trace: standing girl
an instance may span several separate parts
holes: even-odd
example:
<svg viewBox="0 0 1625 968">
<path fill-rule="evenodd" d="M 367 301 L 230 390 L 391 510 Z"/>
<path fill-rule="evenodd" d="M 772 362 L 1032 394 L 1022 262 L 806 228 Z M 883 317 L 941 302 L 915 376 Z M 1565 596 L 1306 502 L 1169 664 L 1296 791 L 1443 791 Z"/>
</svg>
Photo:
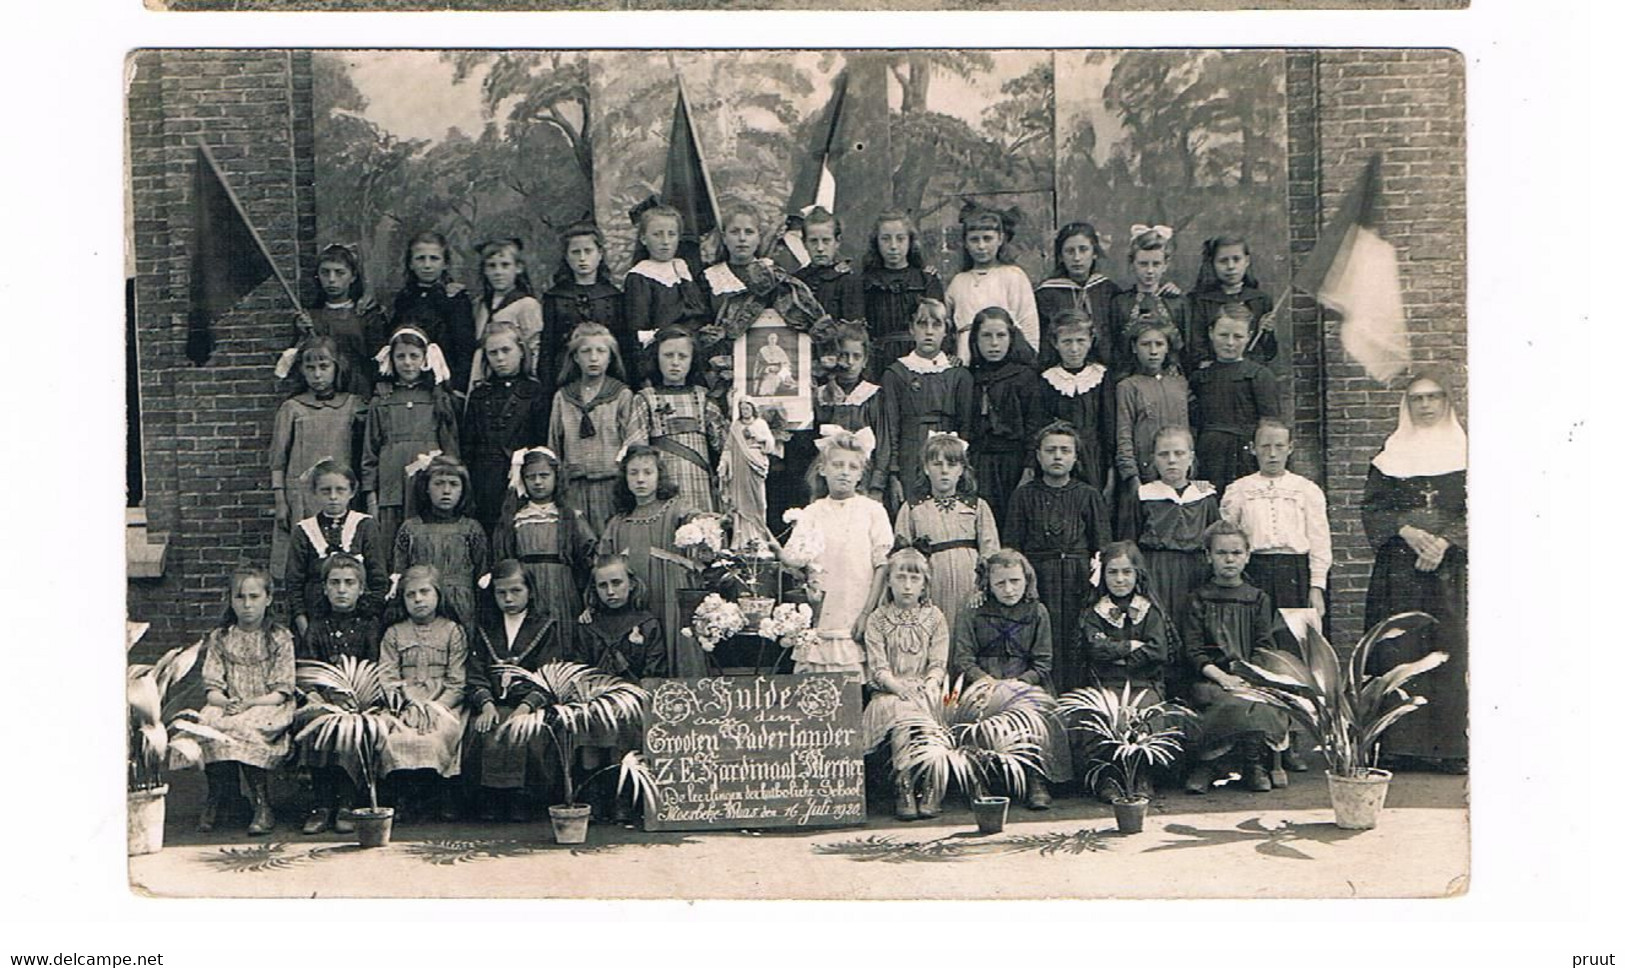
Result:
<svg viewBox="0 0 1625 968">
<path fill-rule="evenodd" d="M 621 510 L 606 525 L 597 548 L 599 555 L 623 555 L 632 573 L 647 583 L 650 606 L 666 631 L 666 674 L 681 677 L 705 675 L 706 658 L 696 642 L 678 632 L 683 627 L 678 591 L 693 586 L 695 563 L 676 550 L 675 533 L 690 511 L 676 500 L 676 488 L 667 480 L 659 452 L 646 445 L 629 444 L 620 462 L 621 476 L 616 499 Z"/>
<path fill-rule="evenodd" d="M 487 378 L 488 372 L 483 357 L 483 335 L 490 325 L 498 322 L 511 324 L 519 331 L 523 353 L 524 373 L 550 385 L 553 376 L 542 366 L 543 334 L 544 328 L 542 306 L 534 294 L 523 257 L 523 242 L 518 237 L 482 243 L 476 250 L 481 260 L 483 294 L 474 311 L 474 331 L 476 346 L 467 390 L 472 391 L 474 385 Z"/>
<path fill-rule="evenodd" d="M 650 613 L 647 588 L 643 581 L 631 572 L 623 555 L 600 556 L 593 562 L 588 593 L 588 621 L 579 628 L 574 660 L 634 682 L 667 676 L 665 639 L 659 620 Z M 580 748 L 583 769 L 590 770 L 618 762 L 625 751 L 642 747 L 641 726 L 626 726 L 615 735 L 605 735 L 600 727 L 595 742 L 583 742 Z M 631 819 L 630 801 L 611 789 L 600 785 L 588 791 L 598 816 L 619 821 Z"/>
<path fill-rule="evenodd" d="M 678 500 L 692 509 L 711 513 L 716 507 L 713 470 L 722 447 L 726 419 L 699 379 L 695 356 L 695 339 L 687 329 L 674 325 L 660 330 L 647 349 L 653 365 L 649 385 L 634 395 L 626 438 L 629 443 L 648 444 L 660 454 L 664 473 L 678 488 Z"/>
<path fill-rule="evenodd" d="M 817 440 L 818 456 L 813 466 L 811 485 L 815 500 L 801 513 L 782 555 L 787 565 L 809 568 L 809 584 L 818 598 L 816 636 L 798 644 L 793 653 L 794 672 L 839 672 L 861 674 L 865 663 L 861 643 L 863 622 L 877 602 L 883 585 L 883 567 L 894 542 L 894 532 L 880 503 L 857 492 L 865 477 L 873 447 L 873 434 L 836 431 Z"/>
<path fill-rule="evenodd" d="M 255 836 L 269 833 L 275 825 L 268 792 L 267 770 L 280 766 L 289 756 L 295 677 L 295 648 L 292 633 L 268 618 L 275 586 L 269 573 L 258 567 L 245 567 L 232 573 L 223 622 L 206 636 L 202 675 L 206 704 L 198 719 L 229 737 L 225 740 L 199 739 L 208 785 L 207 797 L 197 825 L 200 832 L 212 831 L 221 805 L 242 780 L 255 811 L 247 832 Z"/>
<path fill-rule="evenodd" d="M 1191 590 L 1203 580 L 1204 532 L 1221 517 L 1217 492 L 1209 482 L 1189 480 L 1193 449 L 1189 429 L 1169 426 L 1159 431 L 1154 438 L 1154 463 L 1159 477 L 1138 487 L 1141 513 L 1138 542 L 1146 557 L 1149 586 L 1156 601 L 1175 616 L 1183 615 Z"/>
<path fill-rule="evenodd" d="M 1061 634 L 1057 644 L 1057 689 L 1073 689 L 1082 675 L 1074 653 L 1067 648 L 1087 600 L 1093 555 L 1112 540 L 1108 509 L 1100 491 L 1083 479 L 1077 458 L 1083 436 L 1068 423 L 1053 423 L 1042 428 L 1036 436 L 1037 478 L 1017 488 L 1010 500 L 1003 534 L 1006 545 L 1024 552 L 1035 570 L 1038 598 L 1044 602 Z"/>
<path fill-rule="evenodd" d="M 1200 363 L 1190 377 L 1191 396 L 1190 421 L 1196 435 L 1195 457 L 1203 474 L 1222 495 L 1231 482 L 1254 472 L 1258 464 L 1247 448 L 1260 418 L 1275 418 L 1280 415 L 1275 378 L 1265 365 L 1243 357 L 1253 332 L 1251 315 L 1243 306 L 1226 307 L 1208 330 L 1208 340 L 1216 358 Z"/>
<path fill-rule="evenodd" d="M 285 580 L 291 598 L 290 613 L 297 633 L 304 636 L 311 612 L 319 608 L 325 599 L 322 564 L 333 554 L 342 553 L 360 560 L 366 569 L 366 585 L 360 607 L 365 614 L 377 615 L 381 611 L 388 584 L 388 550 L 375 519 L 350 507 L 356 491 L 356 477 L 348 465 L 330 458 L 319 461 L 308 471 L 309 500 L 313 514 L 298 521 L 292 533 Z"/>
<path fill-rule="evenodd" d="M 638 244 L 634 252 L 634 264 L 624 280 L 627 328 L 635 334 L 653 333 L 670 326 L 683 325 L 697 329 L 711 318 L 706 296 L 686 261 L 677 256 L 683 228 L 683 217 L 674 209 L 652 200 L 632 211 L 633 219 L 638 228 Z"/>
<path fill-rule="evenodd" d="M 319 253 L 316 275 L 321 305 L 308 313 L 311 335 L 333 338 L 338 348 L 338 358 L 344 361 L 345 376 L 339 385 L 341 389 L 358 395 L 363 404 L 371 395 L 374 381 L 371 360 L 390 335 L 388 323 L 382 309 L 368 300 L 361 262 L 356 252 L 349 246 L 329 245 Z"/>
<path fill-rule="evenodd" d="M 621 350 L 611 330 L 601 323 L 583 320 L 571 333 L 560 378 L 562 386 L 554 398 L 546 445 L 562 460 L 564 480 L 574 506 L 582 512 L 594 533 L 600 533 L 614 511 L 618 472 L 616 461 L 630 428 L 633 393 L 626 385 Z"/>
<path fill-rule="evenodd" d="M 999 307 L 1005 310 L 1025 338 L 1029 347 L 1038 345 L 1040 337 L 1038 313 L 1030 279 L 1022 269 L 1011 261 L 1006 245 L 1013 237 L 1013 227 L 1007 214 L 968 204 L 960 212 L 963 249 L 961 270 L 948 284 L 945 296 L 956 330 L 960 335 L 957 352 L 961 359 L 967 359 L 971 352 L 968 335 L 977 316 L 986 308 Z"/>
<path fill-rule="evenodd" d="M 475 341 L 472 302 L 463 287 L 452 280 L 450 269 L 451 249 L 445 237 L 438 232 L 424 231 L 409 239 L 405 260 L 405 282 L 394 301 L 391 323 L 397 333 L 403 327 L 411 327 L 422 333 L 425 343 L 438 345 L 443 349 L 450 372 L 442 381 L 449 391 L 460 392 L 468 386 Z"/>
<path fill-rule="evenodd" d="M 577 326 L 590 322 L 604 327 L 616 341 L 620 359 L 628 363 L 635 359 L 637 336 L 627 323 L 623 294 L 614 285 L 604 258 L 605 248 L 604 237 L 594 222 L 582 221 L 567 226 L 561 238 L 563 252 L 550 289 L 543 297 L 543 316 L 548 323 L 544 331 L 544 352 L 537 362 L 538 372 L 553 373 L 567 363 L 567 346 Z"/>
<path fill-rule="evenodd" d="M 337 552 L 323 561 L 320 569 L 326 597 L 310 617 L 310 622 L 296 649 L 296 658 L 334 664 L 344 657 L 376 661 L 381 630 L 378 613 L 360 608 L 366 581 L 366 567 L 359 559 Z M 356 802 L 355 776 L 361 771 L 358 758 L 304 746 L 300 752 L 300 763 L 309 769 L 314 804 L 302 827 L 303 834 L 318 834 L 335 825 L 342 834 L 354 831 L 346 810 Z"/>
<path fill-rule="evenodd" d="M 523 374 L 529 350 L 517 325 L 495 320 L 484 329 L 481 339 L 485 378 L 472 389 L 462 421 L 460 452 L 468 464 L 473 490 L 470 508 L 488 534 L 494 529 L 503 512 L 511 457 L 519 449 L 544 443 L 548 432 L 548 397 L 540 382 Z"/>
<path fill-rule="evenodd" d="M 795 274 L 809 288 L 825 313 L 835 320 L 863 320 L 865 315 L 864 296 L 861 275 L 850 260 L 838 258 L 843 225 L 838 217 L 820 206 L 807 213 L 803 221 L 803 238 L 808 256 L 808 264 Z"/>
<path fill-rule="evenodd" d="M 398 329 L 391 338 L 381 368 L 382 377 L 368 411 L 362 462 L 362 488 L 366 492 L 369 512 L 379 519 L 379 527 L 386 547 L 391 546 L 404 514 L 407 491 L 407 465 L 434 449 L 451 456 L 459 455 L 457 422 L 451 399 L 442 382 L 447 375 L 439 349 L 423 330 L 408 326 Z"/>
<path fill-rule="evenodd" d="M 814 426 L 834 425 L 853 432 L 868 426 L 877 435 L 876 454 L 885 455 L 889 449 L 885 438 L 881 386 L 866 379 L 870 349 L 868 334 L 861 322 L 846 321 L 837 324 L 834 330 L 835 363 L 827 380 L 813 393 Z M 786 446 L 785 475 L 792 480 L 799 476 L 805 487 L 805 476 L 815 453 L 812 434 L 794 434 Z M 877 500 L 882 499 L 886 487 L 885 468 L 877 459 L 863 491 Z M 807 500 L 794 501 L 790 506 L 803 506 Z M 792 447 L 797 459 L 792 462 Z M 805 448 L 797 446 L 804 439 Z"/>
<path fill-rule="evenodd" d="M 334 337 L 319 335 L 306 338 L 297 349 L 295 370 L 303 388 L 281 404 L 275 417 L 270 451 L 271 483 L 275 504 L 275 521 L 270 562 L 274 574 L 286 574 L 292 527 L 313 513 L 314 501 L 302 475 L 318 461 L 333 456 L 348 464 L 353 461 L 366 402 L 355 394 L 338 389 L 342 378 L 344 358 Z"/>
<path fill-rule="evenodd" d="M 735 210 L 726 217 L 721 225 L 722 247 L 722 260 L 709 266 L 702 275 L 702 284 L 708 295 L 711 319 L 720 318 L 724 309 L 731 300 L 742 297 L 746 294 L 745 268 L 762 255 L 763 239 L 758 218 L 754 213 L 746 210 Z"/>
<path fill-rule="evenodd" d="M 963 678 L 968 687 L 983 680 L 1014 680 L 1052 692 L 1053 647 L 1052 628 L 1048 610 L 1038 599 L 1034 569 L 1021 552 L 1004 548 L 988 558 L 979 576 L 981 603 L 962 610 L 953 623 L 949 669 L 951 675 Z M 1070 758 L 1061 756 L 1065 749 L 1051 729 L 1042 740 L 1044 769 L 1055 779 L 1070 778 Z M 1028 809 L 1045 810 L 1051 806 L 1051 796 L 1042 775 L 1030 770 L 1026 778 Z"/>
<path fill-rule="evenodd" d="M 977 565 L 1000 547 L 1000 529 L 987 502 L 978 497 L 977 476 L 967 464 L 966 444 L 952 433 L 935 433 L 924 443 L 920 472 L 928 496 L 905 505 L 898 511 L 895 528 L 898 544 L 913 547 L 926 556 L 930 567 L 931 599 L 951 621 L 976 594 Z"/>
<path fill-rule="evenodd" d="M 1087 222 L 1073 222 L 1062 227 L 1055 237 L 1052 274 L 1036 287 L 1035 300 L 1040 322 L 1040 363 L 1047 366 L 1055 363 L 1056 353 L 1053 327 L 1058 315 L 1063 312 L 1081 313 L 1087 320 L 1108 320 L 1111 299 L 1120 291 L 1116 283 L 1098 269 L 1104 258 L 1104 250 L 1095 227 Z M 1103 362 L 1110 366 L 1110 340 L 1101 340 L 1097 352 Z"/>
<path fill-rule="evenodd" d="M 494 820 L 502 814 L 515 823 L 530 819 L 530 802 L 547 802 L 548 795 L 559 786 L 555 754 L 544 730 L 529 743 L 518 745 L 497 739 L 497 727 L 516 714 L 534 712 L 544 701 L 533 685 L 523 680 L 504 685 L 498 665 L 515 664 L 533 672 L 546 663 L 567 658 L 557 639 L 560 625 L 575 618 L 550 612 L 519 562 L 506 558 L 492 567 L 488 605 L 469 645 L 466 698 L 470 719 L 465 755 L 465 771 L 482 820 Z"/>
<path fill-rule="evenodd" d="M 1110 349 L 1108 356 L 1114 368 L 1122 372 L 1132 372 L 1135 366 L 1134 335 L 1135 328 L 1155 324 L 1170 328 L 1178 335 L 1178 348 L 1189 348 L 1191 336 L 1189 305 L 1185 297 L 1164 281 L 1173 251 L 1172 231 L 1166 227 L 1137 225 L 1133 227 L 1128 259 L 1135 279 L 1133 287 L 1115 294 L 1109 304 Z"/>
<path fill-rule="evenodd" d="M 436 456 L 414 479 L 416 514 L 398 530 L 392 553 L 392 570 L 400 575 L 417 566 L 430 566 L 436 570 L 435 589 L 442 613 L 468 626 L 476 620 L 476 581 L 488 570 L 491 557 L 486 531 L 467 513 L 472 503 L 469 472 L 460 461 L 446 456 Z"/>
<path fill-rule="evenodd" d="M 1095 354 L 1100 344 L 1094 338 L 1096 327 L 1091 317 L 1075 310 L 1062 310 L 1051 318 L 1049 333 L 1057 363 L 1040 373 L 1039 410 L 1045 423 L 1063 420 L 1079 431 L 1078 468 L 1083 479 L 1104 494 L 1110 493 L 1112 456 L 1115 450 L 1115 391 L 1106 366 Z"/>
<path fill-rule="evenodd" d="M 514 491 L 524 502 L 498 526 L 493 539 L 493 557 L 519 561 L 532 587 L 541 595 L 533 607 L 549 610 L 561 620 L 557 635 L 561 648 L 568 652 L 574 648 L 576 621 L 581 611 L 581 593 L 595 539 L 582 514 L 559 498 L 560 462 L 556 454 L 546 447 L 535 447 L 513 455 Z"/>
<path fill-rule="evenodd" d="M 933 603 L 932 569 L 921 551 L 906 547 L 893 552 L 885 565 L 884 591 L 878 605 L 867 618 L 863 638 L 873 696 L 862 712 L 866 751 L 873 752 L 888 740 L 899 717 L 906 712 L 929 712 L 932 697 L 940 697 L 944 691 L 949 650 L 949 627 L 942 611 Z M 914 787 L 898 767 L 900 741 L 892 742 L 893 780 L 896 790 L 896 817 L 903 820 L 935 817 L 941 808 L 930 787 L 917 799 Z"/>
<path fill-rule="evenodd" d="M 433 565 L 419 564 L 406 569 L 401 578 L 400 597 L 406 616 L 386 629 L 379 650 L 380 675 L 387 681 L 397 682 L 408 699 L 418 703 L 436 703 L 445 710 L 419 711 L 387 734 L 380 773 L 393 776 L 402 800 L 413 807 L 437 806 L 440 820 L 457 820 L 457 799 L 446 781 L 461 773 L 462 743 L 467 717 L 463 710 L 468 648 L 465 625 L 445 614 L 438 570 Z M 461 622 L 472 622 L 472 613 Z"/>
<path fill-rule="evenodd" d="M 1189 428 L 1189 384 L 1172 361 L 1182 346 L 1178 332 L 1170 323 L 1151 321 L 1135 324 L 1132 341 L 1136 372 L 1117 383 L 1115 390 L 1117 440 L 1115 454 L 1118 477 L 1117 537 L 1132 539 L 1138 522 L 1138 490 L 1141 482 L 1158 479 L 1153 459 L 1154 439 L 1161 428 Z"/>
<path fill-rule="evenodd" d="M 935 269 L 926 265 L 920 249 L 918 233 L 910 216 L 899 210 L 887 210 L 877 216 L 863 268 L 864 318 L 873 341 L 872 375 L 877 379 L 889 369 L 892 363 L 910 352 L 913 342 L 912 325 L 922 301 L 931 300 L 941 303 L 944 297 L 943 284 Z"/>
<path fill-rule="evenodd" d="M 1039 380 L 1033 369 L 1034 352 L 1005 309 L 994 306 L 979 311 L 972 325 L 970 362 L 975 394 L 975 413 L 972 437 L 978 442 L 972 458 L 980 486 L 997 500 L 996 518 L 1002 516 L 1028 462 L 1033 431 L 1042 426 L 1039 405 Z"/>
<path fill-rule="evenodd" d="M 1192 332 L 1196 344 L 1191 349 L 1192 359 L 1198 362 L 1214 357 L 1213 347 L 1206 336 L 1218 319 L 1228 310 L 1243 309 L 1250 325 L 1256 323 L 1255 337 L 1250 338 L 1245 349 L 1245 358 L 1260 363 L 1266 363 L 1274 359 L 1278 351 L 1273 297 L 1259 288 L 1251 268 L 1250 249 L 1245 239 L 1237 235 L 1220 235 L 1204 241 L 1197 281 L 1189 296 Z"/>
<path fill-rule="evenodd" d="M 972 447 L 975 406 L 974 381 L 969 371 L 943 349 L 952 332 L 947 307 L 935 299 L 922 300 L 910 328 L 915 350 L 891 363 L 882 377 L 882 431 L 877 439 L 887 443 L 878 460 L 886 468 L 887 498 L 895 507 L 921 498 L 927 493 L 915 478 L 914 469 L 920 466 L 923 446 L 930 432 L 956 432 Z"/>
</svg>

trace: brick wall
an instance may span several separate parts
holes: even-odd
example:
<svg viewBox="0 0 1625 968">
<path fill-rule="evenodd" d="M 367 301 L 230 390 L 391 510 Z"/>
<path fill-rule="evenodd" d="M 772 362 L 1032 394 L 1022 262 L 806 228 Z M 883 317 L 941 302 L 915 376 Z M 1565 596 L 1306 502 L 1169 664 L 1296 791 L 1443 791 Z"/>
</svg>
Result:
<svg viewBox="0 0 1625 968">
<path fill-rule="evenodd" d="M 145 643 L 152 651 L 195 636 L 219 614 L 225 576 L 237 562 L 267 560 L 271 522 L 266 451 L 272 417 L 281 394 L 269 368 L 293 335 L 292 307 L 275 279 L 262 284 L 216 325 L 217 349 L 208 364 L 194 367 L 185 357 L 194 143 L 208 145 L 281 270 L 296 287 L 313 269 L 315 227 L 310 54 L 275 51 L 144 51 L 136 53 L 128 114 L 134 210 L 137 332 L 145 488 L 149 528 L 171 536 L 165 576 L 129 582 L 129 616 L 153 624 Z"/>
<path fill-rule="evenodd" d="M 1465 92 L 1462 60 L 1447 49 L 1404 51 L 1326 51 L 1288 55 L 1290 221 L 1294 262 L 1300 262 L 1356 181 L 1369 155 L 1383 154 L 1382 187 L 1376 207 L 1377 231 L 1396 246 L 1412 350 L 1418 364 L 1440 370 L 1456 382 L 1458 406 L 1466 414 Z M 1296 417 L 1299 434 L 1319 452 L 1302 464 L 1326 487 L 1336 556 L 1332 582 L 1334 636 L 1350 636 L 1362 629 L 1365 588 L 1372 558 L 1360 524 L 1359 505 L 1369 462 L 1396 424 L 1401 390 L 1373 382 L 1343 351 L 1334 327 L 1319 326 L 1320 315 L 1310 299 L 1299 295 L 1294 302 L 1294 378 L 1300 394 Z"/>
</svg>

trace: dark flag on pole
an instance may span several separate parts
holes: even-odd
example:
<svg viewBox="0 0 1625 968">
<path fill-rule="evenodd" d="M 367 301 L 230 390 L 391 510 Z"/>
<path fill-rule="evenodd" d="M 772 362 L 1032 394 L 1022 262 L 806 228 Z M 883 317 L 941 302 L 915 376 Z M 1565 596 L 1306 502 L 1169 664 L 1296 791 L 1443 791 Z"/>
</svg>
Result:
<svg viewBox="0 0 1625 968">
<path fill-rule="evenodd" d="M 848 87 L 848 75 L 844 70 L 835 78 L 830 98 L 812 129 L 808 152 L 797 173 L 791 195 L 791 211 L 804 214 L 814 206 L 821 206 L 830 211 L 835 211 L 835 177 L 830 165 L 841 143 L 838 137 L 842 130 L 843 109 Z"/>
<path fill-rule="evenodd" d="M 215 348 L 213 322 L 232 309 L 243 296 L 271 277 L 281 278 L 258 236 L 206 148 L 199 146 L 196 152 L 193 185 L 193 236 L 190 277 L 190 310 L 185 354 L 195 365 L 206 363 Z"/>
<path fill-rule="evenodd" d="M 717 229 L 720 221 L 713 191 L 701 148 L 693 125 L 683 84 L 679 76 L 676 104 L 673 117 L 661 200 L 681 214 L 684 222 L 679 254 L 697 275 L 701 268 L 700 241 Z"/>
<path fill-rule="evenodd" d="M 1359 180 L 1294 278 L 1292 283 L 1341 315 L 1339 338 L 1350 357 L 1361 365 L 1373 379 L 1385 383 L 1409 364 L 1410 356 L 1396 249 L 1377 234 L 1375 227 L 1375 203 L 1378 196 L 1381 160 L 1380 155 L 1371 156 Z"/>
</svg>

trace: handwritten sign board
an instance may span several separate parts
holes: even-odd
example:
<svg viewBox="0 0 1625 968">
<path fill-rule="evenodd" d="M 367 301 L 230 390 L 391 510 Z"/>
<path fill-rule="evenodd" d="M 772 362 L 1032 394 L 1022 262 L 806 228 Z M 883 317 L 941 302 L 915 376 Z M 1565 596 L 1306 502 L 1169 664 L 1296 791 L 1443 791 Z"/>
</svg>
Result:
<svg viewBox="0 0 1625 968">
<path fill-rule="evenodd" d="M 652 694 L 643 747 L 659 788 L 658 804 L 644 811 L 646 831 L 859 825 L 865 821 L 861 686 L 840 673 L 667 679 L 645 684 Z"/>
</svg>

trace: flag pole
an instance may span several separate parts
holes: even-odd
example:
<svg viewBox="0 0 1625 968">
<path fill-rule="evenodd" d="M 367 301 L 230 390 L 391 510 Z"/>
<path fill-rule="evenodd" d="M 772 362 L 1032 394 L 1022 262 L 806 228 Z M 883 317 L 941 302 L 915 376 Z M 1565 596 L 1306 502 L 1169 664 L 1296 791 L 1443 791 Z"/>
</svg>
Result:
<svg viewBox="0 0 1625 968">
<path fill-rule="evenodd" d="M 209 166 L 243 223 L 248 229 L 256 244 L 260 249 L 277 280 L 297 311 L 303 314 L 304 310 L 301 302 L 280 270 L 254 224 L 248 217 L 240 200 L 237 196 L 230 183 L 224 176 L 207 145 L 200 142 L 193 142 L 201 156 Z M 299 328 L 307 328 L 302 320 Z"/>
</svg>

